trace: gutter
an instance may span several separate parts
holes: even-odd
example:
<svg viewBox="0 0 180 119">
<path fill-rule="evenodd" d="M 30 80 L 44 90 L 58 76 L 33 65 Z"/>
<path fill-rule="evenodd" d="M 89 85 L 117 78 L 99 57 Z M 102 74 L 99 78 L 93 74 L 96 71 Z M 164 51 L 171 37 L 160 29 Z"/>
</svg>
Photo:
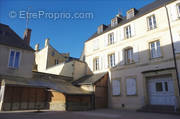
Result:
<svg viewBox="0 0 180 119">
<path fill-rule="evenodd" d="M 175 49 L 173 39 L 172 32 L 171 23 L 170 22 L 168 10 L 166 4 L 164 6 L 166 10 L 167 17 L 169 30 L 171 41 L 172 48 L 173 54 L 174 65 L 175 67 L 176 75 L 178 86 L 179 94 L 180 96 L 180 82 L 178 72 L 177 63 Z"/>
</svg>

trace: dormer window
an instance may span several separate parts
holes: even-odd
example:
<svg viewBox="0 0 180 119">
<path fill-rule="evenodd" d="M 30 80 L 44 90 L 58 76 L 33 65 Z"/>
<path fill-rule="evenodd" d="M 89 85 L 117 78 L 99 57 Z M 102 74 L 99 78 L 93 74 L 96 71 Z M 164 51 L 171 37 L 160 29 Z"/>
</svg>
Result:
<svg viewBox="0 0 180 119">
<path fill-rule="evenodd" d="M 20 60 L 20 52 L 19 51 L 11 50 L 10 53 L 8 66 L 9 68 L 13 68 L 18 69 L 19 68 Z"/>
<path fill-rule="evenodd" d="M 111 27 L 114 27 L 119 24 L 119 23 L 123 18 L 123 16 L 119 14 L 117 14 L 116 17 L 111 20 Z"/>
<path fill-rule="evenodd" d="M 104 32 L 104 31 L 107 26 L 106 26 L 103 24 L 99 26 L 97 32 L 99 34 L 103 32 Z"/>
<path fill-rule="evenodd" d="M 111 20 L 111 27 L 113 27 L 117 25 L 118 23 L 117 18 L 115 18 Z"/>
<path fill-rule="evenodd" d="M 134 17 L 137 11 L 135 8 L 131 8 L 133 9 L 128 10 L 126 14 L 127 14 L 127 19 L 130 19 Z"/>
</svg>

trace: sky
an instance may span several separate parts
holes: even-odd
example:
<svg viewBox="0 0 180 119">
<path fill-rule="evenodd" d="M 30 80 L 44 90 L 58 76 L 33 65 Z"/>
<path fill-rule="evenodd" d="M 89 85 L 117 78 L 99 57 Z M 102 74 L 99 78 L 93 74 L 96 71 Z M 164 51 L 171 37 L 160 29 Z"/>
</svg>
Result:
<svg viewBox="0 0 180 119">
<path fill-rule="evenodd" d="M 155 0 L 0 0 L 0 23 L 9 25 L 20 37 L 23 37 L 24 31 L 27 25 L 32 31 L 31 38 L 31 42 L 30 44 L 33 49 L 36 43 L 40 43 L 40 48 L 44 48 L 44 43 L 46 38 L 50 38 L 50 44 L 61 53 L 69 53 L 73 57 L 79 58 L 83 49 L 85 41 L 90 37 L 97 31 L 97 27 L 102 24 L 108 25 L 113 17 L 120 12 L 124 16 L 126 16 L 126 11 L 132 8 L 138 9 L 154 1 Z M 28 23 L 27 21 L 26 16 L 28 16 Z"/>
</svg>

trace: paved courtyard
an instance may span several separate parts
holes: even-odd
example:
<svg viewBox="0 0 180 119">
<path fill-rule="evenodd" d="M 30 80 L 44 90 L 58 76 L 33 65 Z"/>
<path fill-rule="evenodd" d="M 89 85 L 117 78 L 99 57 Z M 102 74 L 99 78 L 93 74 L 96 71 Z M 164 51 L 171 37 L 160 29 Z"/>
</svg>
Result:
<svg viewBox="0 0 180 119">
<path fill-rule="evenodd" d="M 36 112 L 0 112 L 0 119 L 180 119 L 180 115 L 161 114 L 155 113 L 146 113 L 130 111 L 123 111 L 115 110 L 105 109 L 103 110 L 90 111 L 78 112 L 49 112 L 47 111 L 38 113 Z"/>
</svg>

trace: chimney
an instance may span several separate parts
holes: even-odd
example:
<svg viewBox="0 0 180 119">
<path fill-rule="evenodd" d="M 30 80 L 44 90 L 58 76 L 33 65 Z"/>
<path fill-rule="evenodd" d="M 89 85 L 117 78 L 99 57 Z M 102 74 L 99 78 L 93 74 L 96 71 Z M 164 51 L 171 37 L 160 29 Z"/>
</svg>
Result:
<svg viewBox="0 0 180 119">
<path fill-rule="evenodd" d="M 46 48 L 49 44 L 49 39 L 48 37 L 45 41 L 45 46 Z"/>
<path fill-rule="evenodd" d="M 23 38 L 25 42 L 29 45 L 30 43 L 31 32 L 32 30 L 27 28 L 24 33 L 24 37 Z"/>
<path fill-rule="evenodd" d="M 36 44 L 35 46 L 35 50 L 36 52 L 39 51 L 39 44 Z"/>
</svg>

